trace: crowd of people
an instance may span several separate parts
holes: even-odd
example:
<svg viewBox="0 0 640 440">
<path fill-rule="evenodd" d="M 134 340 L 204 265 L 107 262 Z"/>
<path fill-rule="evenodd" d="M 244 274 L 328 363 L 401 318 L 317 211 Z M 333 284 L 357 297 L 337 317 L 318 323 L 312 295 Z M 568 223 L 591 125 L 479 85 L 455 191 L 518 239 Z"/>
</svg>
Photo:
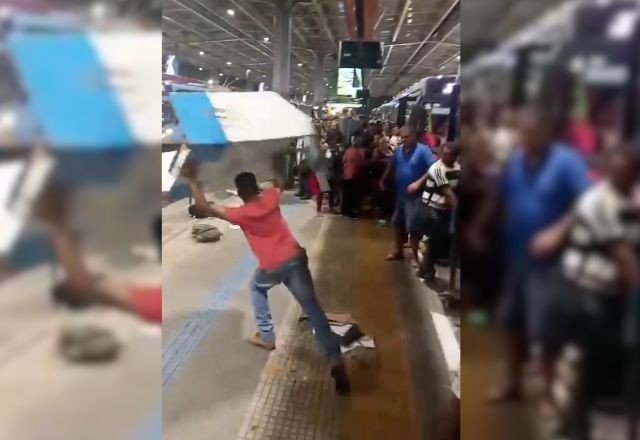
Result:
<svg viewBox="0 0 640 440">
<path fill-rule="evenodd" d="M 365 121 L 346 111 L 341 117 L 323 119 L 316 122 L 318 135 L 313 146 L 301 162 L 298 171 L 300 186 L 298 196 L 306 199 L 315 198 L 318 215 L 323 215 L 324 201 L 328 202 L 328 212 L 353 219 L 362 218 L 376 219 L 380 225 L 394 227 L 394 238 L 391 252 L 387 257 L 388 261 L 405 260 L 405 248 L 409 247 L 412 266 L 425 281 L 434 287 L 439 288 L 436 278 L 435 263 L 440 262 L 457 267 L 456 237 L 457 231 L 458 182 L 460 177 L 459 146 L 454 142 L 447 142 L 439 130 L 419 129 L 416 124 L 409 121 L 402 126 L 386 121 Z M 452 269 L 449 289 L 455 289 L 455 271 Z M 421 243 L 425 243 L 426 250 L 423 258 L 418 257 Z"/>
<path fill-rule="evenodd" d="M 543 383 L 542 402 L 558 420 L 558 429 L 580 439 L 590 439 L 592 409 L 600 397 L 631 397 L 637 403 L 638 377 L 637 356 L 640 280 L 640 200 L 638 190 L 640 163 L 637 143 L 613 140 L 611 130 L 583 121 L 559 118 L 547 109 L 532 105 L 516 109 L 498 106 L 484 108 L 473 102 L 466 102 L 461 123 L 462 146 L 465 162 L 461 203 L 464 207 L 460 220 L 465 265 L 462 290 L 466 308 L 491 310 L 505 335 L 506 375 L 489 397 L 491 402 L 517 401 L 524 397 L 523 371 L 526 363 L 533 359 Z M 553 387 L 563 380 L 557 369 L 559 358 L 570 348 L 581 355 L 575 382 L 569 385 L 570 402 L 563 408 Z M 586 139 L 590 148 L 583 147 Z"/>
</svg>

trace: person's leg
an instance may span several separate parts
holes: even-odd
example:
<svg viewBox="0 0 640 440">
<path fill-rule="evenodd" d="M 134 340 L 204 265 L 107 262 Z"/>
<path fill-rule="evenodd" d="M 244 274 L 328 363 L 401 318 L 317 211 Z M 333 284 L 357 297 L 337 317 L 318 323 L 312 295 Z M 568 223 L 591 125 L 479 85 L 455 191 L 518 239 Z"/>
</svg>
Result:
<svg viewBox="0 0 640 440">
<path fill-rule="evenodd" d="M 301 188 L 300 191 L 300 196 L 301 198 L 305 198 L 309 197 L 310 192 L 308 182 L 308 175 L 302 175 L 300 179 L 300 184 Z"/>
<path fill-rule="evenodd" d="M 394 239 L 392 253 L 386 257 L 388 261 L 403 260 L 403 247 L 407 237 L 404 204 L 404 200 L 398 200 L 393 215 L 392 222 L 394 229 Z"/>
<path fill-rule="evenodd" d="M 409 238 L 412 255 L 412 266 L 417 269 L 419 266 L 419 260 L 418 255 L 420 242 L 423 235 L 421 230 L 418 210 L 422 207 L 419 204 L 423 203 L 419 200 L 406 200 L 404 210 L 405 208 L 406 229 L 409 233 Z"/>
<path fill-rule="evenodd" d="M 337 196 L 337 185 L 336 180 L 337 179 L 333 178 L 328 180 L 329 185 L 330 189 L 329 194 L 329 199 L 330 209 L 334 210 L 338 203 Z"/>
<path fill-rule="evenodd" d="M 352 209 L 354 216 L 358 216 L 360 212 L 360 180 L 356 178 L 351 180 L 351 195 Z"/>
<path fill-rule="evenodd" d="M 343 181 L 343 189 L 342 212 L 343 215 L 349 217 L 353 215 L 352 187 L 352 180 L 351 179 Z"/>
<path fill-rule="evenodd" d="M 332 361 L 338 361 L 342 358 L 338 339 L 336 335 L 331 332 L 330 325 L 322 308 L 317 299 L 312 278 L 307 264 L 302 262 L 289 269 L 284 277 L 284 282 L 308 317 L 311 325 L 314 330 L 314 335 L 317 342 L 324 355 Z"/>
<path fill-rule="evenodd" d="M 334 190 L 332 189 L 331 191 L 327 193 L 329 208 L 330 212 L 334 214 L 336 213 L 336 198 Z"/>
<path fill-rule="evenodd" d="M 423 267 L 423 273 L 426 279 L 435 279 L 436 270 L 435 269 L 435 263 L 438 255 L 441 255 L 448 237 L 448 230 L 444 227 L 447 221 L 445 212 L 432 208 L 427 211 L 427 226 L 426 231 L 429 238 L 427 246 L 427 250 Z"/>
<path fill-rule="evenodd" d="M 499 305 L 498 318 L 502 325 L 504 334 L 505 362 L 505 371 L 501 374 L 503 378 L 501 383 L 489 394 L 489 401 L 498 403 L 522 398 L 521 376 L 523 368 L 527 358 L 527 344 L 524 331 L 524 296 L 522 285 L 523 281 L 520 271 L 513 271 L 507 278 L 505 288 Z"/>
<path fill-rule="evenodd" d="M 318 214 L 320 214 L 322 210 L 322 208 L 324 193 L 321 192 L 316 195 L 316 209 Z"/>
<path fill-rule="evenodd" d="M 335 380 L 337 391 L 346 393 L 350 391 L 350 382 L 341 352 L 338 336 L 331 331 L 329 323 L 315 293 L 313 281 L 308 265 L 308 261 L 305 254 L 304 258 L 298 263 L 293 266 L 283 275 L 285 284 L 308 316 L 316 341 L 324 355 L 330 362 L 332 376 Z"/>
<path fill-rule="evenodd" d="M 342 182 L 341 191 L 341 200 L 340 211 L 343 216 L 347 216 L 348 206 L 348 195 L 347 182 L 346 180 Z"/>
<path fill-rule="evenodd" d="M 275 337 L 274 328 L 268 301 L 268 290 L 272 288 L 276 283 L 267 276 L 264 272 L 257 270 L 251 282 L 250 288 L 252 304 L 254 312 L 254 316 L 260 339 L 268 345 L 275 344 Z"/>
<path fill-rule="evenodd" d="M 457 287 L 458 267 L 458 237 L 454 234 L 450 234 L 449 261 L 450 274 L 449 279 L 449 292 L 453 293 L 457 291 Z"/>
<path fill-rule="evenodd" d="M 558 297 L 560 293 L 558 283 L 560 278 L 554 275 L 551 269 L 530 268 L 527 272 L 525 283 L 525 301 L 528 315 L 527 320 L 529 329 L 528 331 L 530 340 L 541 345 L 542 349 L 540 361 L 540 370 L 544 383 L 544 397 L 548 402 L 553 404 L 552 388 L 555 377 L 555 366 L 558 358 L 559 348 L 559 338 L 561 331 L 558 322 L 564 322 L 566 317 L 562 315 Z"/>
</svg>

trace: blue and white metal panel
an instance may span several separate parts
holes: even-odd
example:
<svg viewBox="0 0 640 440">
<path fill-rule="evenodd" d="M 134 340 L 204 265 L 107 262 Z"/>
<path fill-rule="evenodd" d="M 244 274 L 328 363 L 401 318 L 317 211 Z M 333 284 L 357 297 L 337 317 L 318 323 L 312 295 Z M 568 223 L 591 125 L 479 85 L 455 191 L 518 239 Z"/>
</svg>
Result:
<svg viewBox="0 0 640 440">
<path fill-rule="evenodd" d="M 224 145 L 236 142 L 259 141 L 300 137 L 314 134 L 315 130 L 309 117 L 275 92 L 201 92 L 185 93 L 176 92 L 170 94 L 173 107 L 186 141 L 191 145 Z"/>
<path fill-rule="evenodd" d="M 107 150 L 127 149 L 142 145 L 159 145 L 161 136 L 161 120 L 158 113 L 158 93 L 161 83 L 161 73 L 157 66 L 157 60 L 161 55 L 161 36 L 153 32 L 119 32 L 98 33 L 70 32 L 55 34 L 27 34 L 17 33 L 9 36 L 6 46 L 28 98 L 28 104 L 37 121 L 37 127 L 54 149 Z M 33 133 L 34 138 L 41 133 Z"/>
</svg>

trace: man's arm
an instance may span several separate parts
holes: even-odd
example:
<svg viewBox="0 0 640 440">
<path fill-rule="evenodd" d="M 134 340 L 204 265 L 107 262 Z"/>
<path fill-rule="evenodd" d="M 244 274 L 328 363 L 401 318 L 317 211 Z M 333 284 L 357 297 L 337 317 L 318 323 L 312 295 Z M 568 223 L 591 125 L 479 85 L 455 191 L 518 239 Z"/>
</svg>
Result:
<svg viewBox="0 0 640 440">
<path fill-rule="evenodd" d="M 640 265 L 634 251 L 633 247 L 627 242 L 622 240 L 611 246 L 611 252 L 615 260 L 621 279 L 625 286 L 629 291 L 636 292 L 640 291 Z"/>
<path fill-rule="evenodd" d="M 50 228 L 50 239 L 60 264 L 64 270 L 66 276 L 66 280 L 72 290 L 83 292 L 91 292 L 95 287 L 95 278 L 86 266 L 80 252 L 71 238 L 69 233 L 61 226 L 53 224 Z"/>
<path fill-rule="evenodd" d="M 379 185 L 382 190 L 386 190 L 387 186 L 387 183 L 395 167 L 395 154 L 388 159 L 386 168 L 380 181 Z"/>
<path fill-rule="evenodd" d="M 182 176 L 188 183 L 197 208 L 203 213 L 208 216 L 215 217 L 228 221 L 227 215 L 224 207 L 215 203 L 208 202 L 205 196 L 200 184 L 195 180 L 198 170 L 197 164 L 193 161 L 187 160 L 182 167 L 180 171 Z"/>
<path fill-rule="evenodd" d="M 202 212 L 208 216 L 212 217 L 216 217 L 228 221 L 227 215 L 224 207 L 212 202 L 208 202 L 205 196 L 200 184 L 195 181 L 189 181 L 189 184 L 193 198 L 194 198 L 196 207 Z"/>
<path fill-rule="evenodd" d="M 547 257 L 558 251 L 566 239 L 575 220 L 575 214 L 571 211 L 549 227 L 540 232 L 532 239 L 530 247 L 531 254 L 538 258 L 542 258 Z"/>
<path fill-rule="evenodd" d="M 412 183 L 408 186 L 407 191 L 410 193 L 414 193 L 418 191 L 424 187 L 428 178 L 429 172 L 428 170 L 425 174 L 416 181 Z"/>
<path fill-rule="evenodd" d="M 450 186 L 446 186 L 444 189 L 444 195 L 446 202 L 449 207 L 453 209 L 457 208 L 458 204 L 458 199 L 453 190 Z"/>
<path fill-rule="evenodd" d="M 64 270 L 66 283 L 70 290 L 77 295 L 84 295 L 88 299 L 130 311 L 129 291 L 126 286 L 116 284 L 96 277 L 87 266 L 80 249 L 73 238 L 66 223 L 68 207 L 68 194 L 56 188 L 49 187 L 41 196 L 35 207 L 34 214 L 48 226 L 50 239 L 59 263 Z"/>
</svg>

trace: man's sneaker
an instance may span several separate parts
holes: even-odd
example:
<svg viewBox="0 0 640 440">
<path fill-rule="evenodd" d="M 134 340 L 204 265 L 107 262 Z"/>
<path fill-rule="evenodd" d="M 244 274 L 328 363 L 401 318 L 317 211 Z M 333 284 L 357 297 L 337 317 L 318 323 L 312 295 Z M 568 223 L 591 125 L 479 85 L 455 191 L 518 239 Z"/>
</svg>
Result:
<svg viewBox="0 0 640 440">
<path fill-rule="evenodd" d="M 262 348 L 268 351 L 273 351 L 275 348 L 275 343 L 273 342 L 264 341 L 261 337 L 258 331 L 254 333 L 248 338 L 248 342 L 252 345 Z"/>
<path fill-rule="evenodd" d="M 331 367 L 331 375 L 335 382 L 336 391 L 341 394 L 349 394 L 351 390 L 351 383 L 348 374 L 347 370 L 343 362 L 342 362 Z"/>
</svg>

